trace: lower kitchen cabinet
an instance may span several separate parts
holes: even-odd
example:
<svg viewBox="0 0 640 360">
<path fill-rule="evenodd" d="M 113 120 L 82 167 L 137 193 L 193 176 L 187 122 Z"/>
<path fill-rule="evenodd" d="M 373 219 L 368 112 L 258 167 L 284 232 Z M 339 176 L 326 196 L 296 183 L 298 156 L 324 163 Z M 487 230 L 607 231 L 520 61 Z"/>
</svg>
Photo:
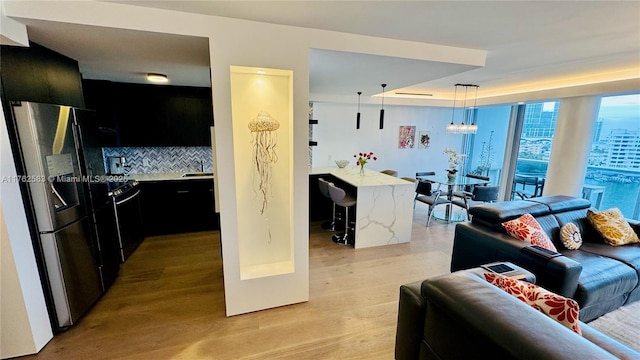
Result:
<svg viewBox="0 0 640 360">
<path fill-rule="evenodd" d="M 327 198 L 321 194 L 318 183 L 318 179 L 321 178 L 328 181 L 334 181 L 333 175 L 325 174 L 318 175 L 309 175 L 309 222 L 318 221 L 331 220 L 333 208 L 333 203 L 331 199 Z"/>
<path fill-rule="evenodd" d="M 142 212 L 145 231 L 146 236 L 215 230 L 219 229 L 219 223 L 218 216 L 215 212 L 215 208 L 213 188 L 213 179 L 190 179 L 188 180 L 146 181 L 140 183 L 142 204 Z"/>
</svg>

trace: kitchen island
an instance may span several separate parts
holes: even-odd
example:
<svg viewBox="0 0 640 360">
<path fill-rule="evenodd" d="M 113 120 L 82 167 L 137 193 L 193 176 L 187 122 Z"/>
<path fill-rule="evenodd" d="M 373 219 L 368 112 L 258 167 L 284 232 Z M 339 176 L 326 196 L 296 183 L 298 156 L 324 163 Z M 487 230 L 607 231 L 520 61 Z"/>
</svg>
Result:
<svg viewBox="0 0 640 360">
<path fill-rule="evenodd" d="M 411 238 L 413 215 L 413 202 L 415 185 L 410 182 L 375 171 L 365 169 L 364 174 L 360 174 L 359 168 L 352 167 L 342 168 L 328 167 L 326 168 L 311 168 L 310 175 L 327 175 L 329 182 L 333 176 L 347 185 L 344 191 L 351 192 L 355 191 L 357 197 L 354 242 L 354 248 L 360 248 L 387 245 L 409 242 Z"/>
</svg>

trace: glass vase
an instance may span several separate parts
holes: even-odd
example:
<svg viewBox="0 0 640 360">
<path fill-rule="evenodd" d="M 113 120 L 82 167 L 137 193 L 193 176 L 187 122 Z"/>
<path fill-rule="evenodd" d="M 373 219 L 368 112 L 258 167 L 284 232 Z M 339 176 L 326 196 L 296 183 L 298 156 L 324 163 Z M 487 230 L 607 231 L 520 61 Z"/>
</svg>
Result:
<svg viewBox="0 0 640 360">
<path fill-rule="evenodd" d="M 360 176 L 364 176 L 365 172 L 364 174 L 364 165 L 360 165 Z"/>
</svg>

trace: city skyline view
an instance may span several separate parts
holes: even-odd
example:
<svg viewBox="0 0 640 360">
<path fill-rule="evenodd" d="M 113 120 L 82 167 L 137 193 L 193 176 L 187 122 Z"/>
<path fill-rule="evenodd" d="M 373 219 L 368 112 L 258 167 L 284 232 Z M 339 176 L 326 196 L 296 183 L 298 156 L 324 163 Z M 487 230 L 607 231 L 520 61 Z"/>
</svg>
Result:
<svg viewBox="0 0 640 360">
<path fill-rule="evenodd" d="M 604 97 L 601 102 L 584 183 L 598 192 L 603 192 L 602 204 L 591 204 L 601 210 L 617 206 L 628 218 L 640 219 L 640 94 Z M 526 105 L 525 114 L 518 159 L 517 172 L 545 178 L 552 144 L 558 110 L 559 102 L 547 102 Z"/>
</svg>

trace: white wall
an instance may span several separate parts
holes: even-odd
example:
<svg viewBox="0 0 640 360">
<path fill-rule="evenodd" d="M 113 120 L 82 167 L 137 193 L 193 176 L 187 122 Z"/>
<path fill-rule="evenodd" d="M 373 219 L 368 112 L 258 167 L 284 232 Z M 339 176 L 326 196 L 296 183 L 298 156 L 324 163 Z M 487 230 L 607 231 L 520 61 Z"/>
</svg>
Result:
<svg viewBox="0 0 640 360">
<path fill-rule="evenodd" d="M 451 122 L 451 108 L 407 106 L 393 106 L 385 105 L 385 114 L 384 129 L 379 130 L 379 105 L 361 105 L 361 126 L 359 130 L 355 129 L 357 108 L 357 104 L 313 103 L 314 119 L 319 120 L 313 131 L 313 140 L 318 142 L 318 146 L 313 147 L 312 167 L 336 166 L 334 160 L 345 159 L 350 161 L 349 166 L 355 166 L 354 153 L 373 151 L 379 160 L 367 163 L 366 168 L 373 170 L 393 169 L 398 171 L 398 176 L 414 177 L 417 171 L 434 171 L 442 174 L 448 167 L 447 156 L 441 151 L 447 147 L 460 150 L 462 142 L 462 135 L 446 134 L 446 125 Z M 416 140 L 414 149 L 402 149 L 398 148 L 399 126 L 416 126 Z M 431 145 L 425 149 L 418 148 L 418 138 L 419 131 L 431 131 Z"/>
</svg>

